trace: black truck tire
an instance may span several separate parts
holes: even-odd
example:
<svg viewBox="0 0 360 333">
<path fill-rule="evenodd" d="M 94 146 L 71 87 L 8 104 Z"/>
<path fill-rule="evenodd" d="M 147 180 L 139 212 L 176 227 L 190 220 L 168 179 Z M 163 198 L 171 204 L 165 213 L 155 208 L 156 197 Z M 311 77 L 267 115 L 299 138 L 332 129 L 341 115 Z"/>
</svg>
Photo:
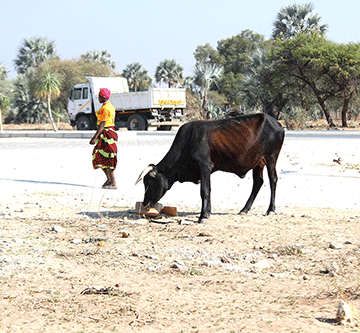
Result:
<svg viewBox="0 0 360 333">
<path fill-rule="evenodd" d="M 147 120 L 145 118 L 138 114 L 134 114 L 130 116 L 127 121 L 127 129 L 130 130 L 147 130 L 148 126 Z"/>
<path fill-rule="evenodd" d="M 77 130 L 92 130 L 92 125 L 91 120 L 89 116 L 83 115 L 76 121 L 76 126 Z"/>
</svg>

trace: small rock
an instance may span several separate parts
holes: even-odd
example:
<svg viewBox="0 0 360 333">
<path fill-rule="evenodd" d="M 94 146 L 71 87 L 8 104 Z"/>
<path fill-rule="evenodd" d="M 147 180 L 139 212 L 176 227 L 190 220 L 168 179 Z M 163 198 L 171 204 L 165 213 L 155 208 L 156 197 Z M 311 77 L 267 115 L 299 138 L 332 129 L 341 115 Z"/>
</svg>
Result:
<svg viewBox="0 0 360 333">
<path fill-rule="evenodd" d="M 356 324 L 359 320 L 359 315 L 356 308 L 351 304 L 348 305 L 345 301 L 341 301 L 338 306 L 337 315 L 336 313 L 336 318 L 341 325 L 352 324 Z"/>
<path fill-rule="evenodd" d="M 266 259 L 259 261 L 253 265 L 255 268 L 262 269 L 267 269 L 271 267 L 270 262 Z"/>
<path fill-rule="evenodd" d="M 286 277 L 286 274 L 284 273 L 271 273 L 270 276 L 273 277 L 281 277 L 279 278 L 283 277 Z"/>
<path fill-rule="evenodd" d="M 333 277 L 339 269 L 339 268 L 336 262 L 333 262 L 327 266 L 326 269 L 326 273 L 327 273 L 331 276 Z"/>
<path fill-rule="evenodd" d="M 172 268 L 179 269 L 181 271 L 188 271 L 188 268 L 183 264 L 185 263 L 180 262 L 176 262 L 170 267 Z"/>
<path fill-rule="evenodd" d="M 58 233 L 67 231 L 65 230 L 67 229 L 60 227 L 62 226 L 54 225 L 51 230 L 56 232 Z"/>
<path fill-rule="evenodd" d="M 222 267 L 224 270 L 236 272 L 243 272 L 245 269 L 244 268 L 237 265 L 225 264 L 223 264 Z"/>
<path fill-rule="evenodd" d="M 343 246 L 341 244 L 335 243 L 330 243 L 329 248 L 334 249 L 342 249 Z"/>
<path fill-rule="evenodd" d="M 73 239 L 71 242 L 71 243 L 76 244 L 78 244 L 82 242 L 82 240 L 80 239 Z"/>
<path fill-rule="evenodd" d="M 130 234 L 128 231 L 124 230 L 123 229 L 120 233 L 122 238 L 127 238 L 131 235 Z"/>
<path fill-rule="evenodd" d="M 24 239 L 16 238 L 14 238 L 13 241 L 18 244 L 22 244 L 26 241 Z"/>
<path fill-rule="evenodd" d="M 204 265 L 208 267 L 212 267 L 221 265 L 222 262 L 219 260 L 204 260 Z"/>
<path fill-rule="evenodd" d="M 145 258 L 153 260 L 158 260 L 158 258 L 156 256 L 152 255 L 144 255 Z"/>
<path fill-rule="evenodd" d="M 309 280 L 310 278 L 311 277 L 307 274 L 306 274 L 304 275 L 303 276 L 303 280 Z"/>
</svg>

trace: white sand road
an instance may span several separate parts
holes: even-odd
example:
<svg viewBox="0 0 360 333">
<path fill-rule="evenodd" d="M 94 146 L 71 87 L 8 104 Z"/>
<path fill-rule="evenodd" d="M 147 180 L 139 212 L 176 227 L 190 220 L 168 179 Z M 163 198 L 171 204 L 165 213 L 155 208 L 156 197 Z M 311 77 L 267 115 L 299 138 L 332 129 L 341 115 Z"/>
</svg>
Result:
<svg viewBox="0 0 360 333">
<path fill-rule="evenodd" d="M 141 183 L 134 187 L 134 183 L 141 171 L 150 163 L 158 163 L 169 148 L 175 133 L 141 135 L 133 133 L 119 132 L 119 162 L 116 174 L 119 189 L 115 190 L 102 190 L 101 186 L 105 179 L 101 170 L 92 170 L 91 159 L 92 146 L 88 144 L 89 139 L 43 138 L 0 138 L 0 193 L 1 207 L 8 205 L 18 196 L 45 192 L 58 193 L 66 199 L 69 193 L 69 199 L 75 195 L 95 206 L 108 199 L 118 207 L 134 207 L 136 201 L 142 201 L 144 188 Z M 343 209 L 360 209 L 360 132 L 350 131 L 296 132 L 287 131 L 284 145 L 278 161 L 278 173 L 279 179 L 277 193 L 276 204 L 278 211 L 287 206 L 328 207 Z M 219 172 L 212 175 L 212 190 L 211 194 L 213 210 L 224 211 L 228 209 L 241 209 L 249 196 L 252 184 L 251 171 L 242 179 L 227 173 Z M 176 183 L 161 200 L 161 204 L 182 207 L 194 207 L 196 211 L 200 209 L 200 201 L 199 186 L 191 183 Z M 265 171 L 265 183 L 252 207 L 267 208 L 270 196 L 267 175 Z M 334 162 L 340 158 L 341 164 Z"/>
</svg>

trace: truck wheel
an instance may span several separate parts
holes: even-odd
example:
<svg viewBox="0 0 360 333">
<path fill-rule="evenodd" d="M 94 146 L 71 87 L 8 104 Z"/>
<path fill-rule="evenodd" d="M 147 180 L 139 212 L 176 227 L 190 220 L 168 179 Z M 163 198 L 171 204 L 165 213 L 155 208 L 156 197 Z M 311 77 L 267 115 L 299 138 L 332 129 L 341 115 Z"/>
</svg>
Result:
<svg viewBox="0 0 360 333">
<path fill-rule="evenodd" d="M 89 117 L 87 116 L 81 116 L 77 121 L 76 126 L 77 130 L 91 130 L 92 128 L 91 121 Z"/>
<path fill-rule="evenodd" d="M 157 131 L 169 131 L 173 128 L 172 127 L 171 125 L 163 125 L 158 127 L 157 126 Z"/>
<path fill-rule="evenodd" d="M 138 114 L 134 114 L 129 117 L 127 121 L 127 129 L 130 130 L 147 130 L 148 126 L 147 120 L 145 120 L 142 116 Z"/>
</svg>

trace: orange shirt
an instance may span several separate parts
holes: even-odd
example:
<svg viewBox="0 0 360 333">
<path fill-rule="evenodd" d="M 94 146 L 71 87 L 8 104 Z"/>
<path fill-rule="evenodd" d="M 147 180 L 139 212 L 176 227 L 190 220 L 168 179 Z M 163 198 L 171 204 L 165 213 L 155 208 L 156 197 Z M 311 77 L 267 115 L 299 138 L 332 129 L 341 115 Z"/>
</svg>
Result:
<svg viewBox="0 0 360 333">
<path fill-rule="evenodd" d="M 97 124 L 98 126 L 101 122 L 105 121 L 105 127 L 110 127 L 115 126 L 115 109 L 113 105 L 108 101 L 109 102 L 105 102 L 102 106 L 96 113 L 97 119 L 98 119 Z"/>
</svg>

